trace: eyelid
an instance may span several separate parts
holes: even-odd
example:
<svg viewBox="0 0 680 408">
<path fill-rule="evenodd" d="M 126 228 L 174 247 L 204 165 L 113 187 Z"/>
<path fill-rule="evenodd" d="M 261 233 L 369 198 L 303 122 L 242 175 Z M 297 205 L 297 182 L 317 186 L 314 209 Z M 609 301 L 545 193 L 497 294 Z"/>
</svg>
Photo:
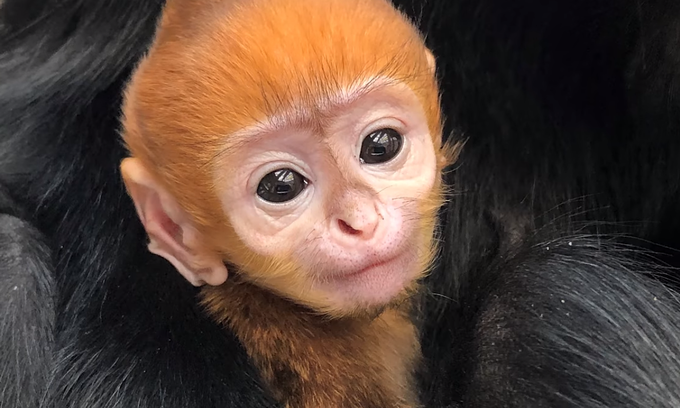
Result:
<svg viewBox="0 0 680 408">
<path fill-rule="evenodd" d="M 397 131 L 404 136 L 406 125 L 403 121 L 392 117 L 386 117 L 388 118 L 383 118 L 373 121 L 362 129 L 359 133 L 361 140 L 370 134 L 378 130 L 385 128 L 391 128 Z"/>
</svg>

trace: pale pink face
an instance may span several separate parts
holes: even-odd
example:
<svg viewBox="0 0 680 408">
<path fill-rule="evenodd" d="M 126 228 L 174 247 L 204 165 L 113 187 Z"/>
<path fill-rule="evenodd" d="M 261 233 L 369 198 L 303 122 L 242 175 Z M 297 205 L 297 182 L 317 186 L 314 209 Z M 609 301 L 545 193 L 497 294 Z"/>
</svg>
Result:
<svg viewBox="0 0 680 408">
<path fill-rule="evenodd" d="M 232 137 L 229 158 L 215 169 L 216 185 L 230 186 L 219 192 L 225 212 L 233 228 L 245 245 L 257 254 L 267 256 L 290 256 L 309 282 L 299 294 L 300 287 L 291 288 L 291 294 L 277 284 L 268 285 L 293 298 L 320 298 L 327 306 L 337 309 L 378 306 L 389 302 L 422 273 L 420 259 L 430 242 L 421 242 L 423 234 L 418 234 L 419 201 L 429 196 L 437 177 L 435 151 L 425 116 L 414 94 L 404 85 L 393 83 L 375 87 L 367 92 L 348 92 L 337 96 L 338 105 L 322 123 L 307 126 L 275 120 Z M 252 279 L 267 285 L 268 276 L 256 276 Z"/>
</svg>

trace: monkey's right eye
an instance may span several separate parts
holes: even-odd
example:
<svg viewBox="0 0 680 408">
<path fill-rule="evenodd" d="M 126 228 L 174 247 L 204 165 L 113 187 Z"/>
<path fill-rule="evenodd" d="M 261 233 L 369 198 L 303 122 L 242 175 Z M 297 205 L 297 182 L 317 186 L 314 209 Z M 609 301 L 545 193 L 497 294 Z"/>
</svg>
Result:
<svg viewBox="0 0 680 408">
<path fill-rule="evenodd" d="M 378 164 L 387 162 L 393 159 L 401 150 L 403 143 L 403 137 L 396 130 L 389 128 L 386 128 L 377 130 L 365 137 L 362 143 L 361 150 L 359 158 L 363 164 Z"/>
<path fill-rule="evenodd" d="M 306 179 L 296 171 L 288 168 L 284 168 L 266 174 L 258 184 L 257 195 L 265 201 L 273 203 L 280 203 L 292 200 L 296 197 L 304 190 L 308 183 Z"/>
</svg>

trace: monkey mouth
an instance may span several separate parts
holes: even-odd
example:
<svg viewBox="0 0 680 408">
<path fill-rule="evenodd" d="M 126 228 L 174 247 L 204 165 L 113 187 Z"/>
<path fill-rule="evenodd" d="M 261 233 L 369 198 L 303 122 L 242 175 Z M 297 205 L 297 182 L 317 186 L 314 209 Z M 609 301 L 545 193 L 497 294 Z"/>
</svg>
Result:
<svg viewBox="0 0 680 408">
<path fill-rule="evenodd" d="M 344 265 L 340 264 L 336 270 L 327 272 L 326 278 L 331 281 L 350 281 L 361 277 L 365 275 L 369 275 L 378 270 L 384 270 L 397 271 L 414 265 L 411 261 L 415 261 L 414 252 L 410 249 L 418 244 L 411 241 L 404 241 L 397 246 L 387 251 L 377 254 L 365 254 L 362 260 L 353 264 L 345 263 Z"/>
<path fill-rule="evenodd" d="M 373 269 L 388 265 L 392 262 L 397 260 L 400 256 L 396 256 L 389 258 L 372 263 L 358 270 L 344 274 L 338 275 L 337 274 L 336 278 L 345 279 L 351 279 L 370 272 Z"/>
<path fill-rule="evenodd" d="M 374 260 L 344 273 L 338 273 L 328 276 L 323 287 L 333 298 L 340 299 L 345 303 L 362 307 L 373 307 L 387 304 L 402 293 L 418 276 L 418 269 L 416 259 L 408 255 L 408 251 L 391 256 Z"/>
<path fill-rule="evenodd" d="M 332 272 L 326 274 L 326 278 L 329 280 L 342 280 L 355 278 L 368 272 L 375 268 L 381 267 L 394 261 L 401 257 L 401 254 L 392 254 L 380 257 L 374 257 L 374 259 L 368 262 L 362 262 L 359 267 L 348 267 L 350 266 L 339 268 Z"/>
<path fill-rule="evenodd" d="M 402 271 L 409 263 L 409 258 L 403 254 L 399 253 L 394 255 L 380 259 L 375 260 L 360 267 L 344 272 L 336 273 L 329 276 L 330 280 L 340 284 L 342 282 L 349 283 L 356 280 L 367 279 L 380 279 L 379 276 L 389 274 L 395 271 Z M 377 275 L 374 277 L 370 276 L 372 275 Z"/>
</svg>

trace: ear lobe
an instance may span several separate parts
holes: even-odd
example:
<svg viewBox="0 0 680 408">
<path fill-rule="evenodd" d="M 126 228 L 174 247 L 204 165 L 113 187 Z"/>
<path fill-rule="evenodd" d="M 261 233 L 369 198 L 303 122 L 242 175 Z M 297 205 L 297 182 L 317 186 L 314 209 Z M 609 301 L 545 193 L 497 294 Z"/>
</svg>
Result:
<svg viewBox="0 0 680 408">
<path fill-rule="evenodd" d="M 166 259 L 192 284 L 196 286 L 207 284 L 216 286 L 227 280 L 228 270 L 218 255 L 209 253 L 201 244 L 198 233 L 191 223 L 189 215 L 184 212 L 173 198 L 154 178 L 144 167 L 140 160 L 135 158 L 128 158 L 121 163 L 121 170 L 125 184 L 129 194 L 133 200 L 139 217 L 150 239 L 149 251 Z"/>
<path fill-rule="evenodd" d="M 207 259 L 194 263 L 189 260 L 182 260 L 182 254 L 172 250 L 170 246 L 166 245 L 160 240 L 152 238 L 150 233 L 150 242 L 148 247 L 149 251 L 164 258 L 171 263 L 180 274 L 191 284 L 198 287 L 207 284 L 213 286 L 218 286 L 222 284 L 226 281 L 228 274 L 226 266 L 216 258 L 211 260 Z M 183 258 L 191 258 L 186 256 L 186 254 Z"/>
<path fill-rule="evenodd" d="M 432 52 L 428 49 L 425 50 L 425 51 L 427 62 L 428 60 L 428 65 L 430 69 L 433 74 L 436 72 L 436 60 Z"/>
</svg>

